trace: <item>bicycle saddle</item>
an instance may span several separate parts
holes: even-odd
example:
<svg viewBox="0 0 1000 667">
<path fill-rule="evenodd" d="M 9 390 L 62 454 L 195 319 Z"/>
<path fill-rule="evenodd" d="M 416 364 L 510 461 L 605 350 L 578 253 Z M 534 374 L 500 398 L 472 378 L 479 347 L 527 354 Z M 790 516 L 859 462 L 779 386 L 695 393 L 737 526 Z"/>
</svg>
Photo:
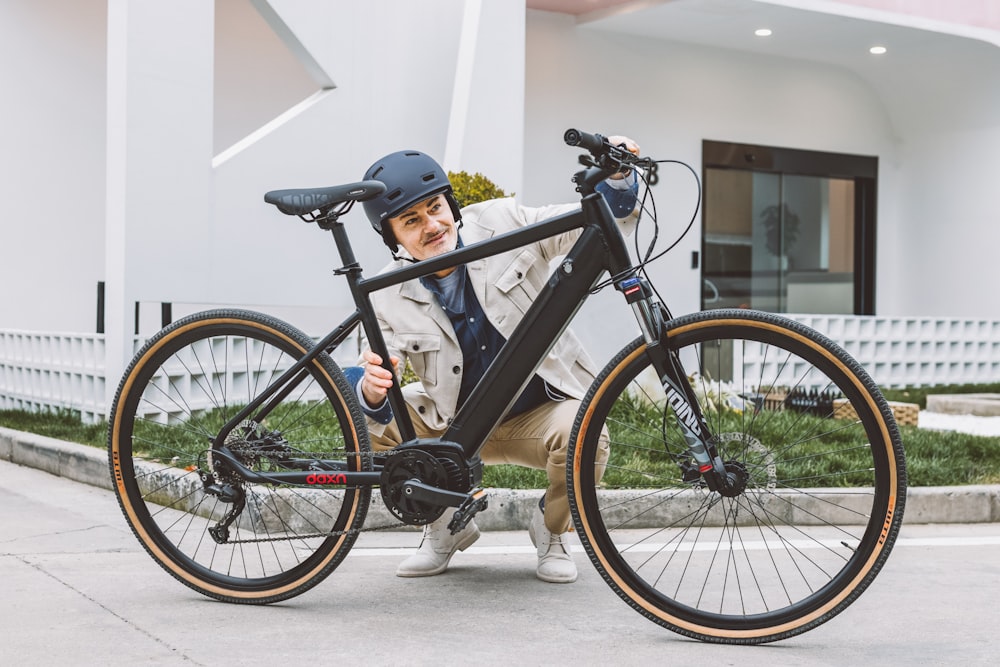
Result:
<svg viewBox="0 0 1000 667">
<path fill-rule="evenodd" d="M 326 211 L 342 203 L 367 200 L 384 192 L 386 188 L 382 181 L 368 180 L 354 183 L 317 188 L 275 190 L 265 193 L 264 202 L 275 205 L 283 214 L 301 216 L 316 211 Z"/>
</svg>

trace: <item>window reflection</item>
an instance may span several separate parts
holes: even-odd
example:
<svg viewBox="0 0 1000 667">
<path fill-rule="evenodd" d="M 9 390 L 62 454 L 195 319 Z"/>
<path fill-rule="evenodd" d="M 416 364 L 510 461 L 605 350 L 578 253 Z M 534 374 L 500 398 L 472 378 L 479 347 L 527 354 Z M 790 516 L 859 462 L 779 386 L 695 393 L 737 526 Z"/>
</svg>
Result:
<svg viewBox="0 0 1000 667">
<path fill-rule="evenodd" d="M 854 312 L 855 257 L 854 180 L 728 169 L 708 168 L 705 173 L 705 200 L 703 278 L 703 308 L 738 307 L 785 313 L 832 313 L 849 314 Z"/>
</svg>

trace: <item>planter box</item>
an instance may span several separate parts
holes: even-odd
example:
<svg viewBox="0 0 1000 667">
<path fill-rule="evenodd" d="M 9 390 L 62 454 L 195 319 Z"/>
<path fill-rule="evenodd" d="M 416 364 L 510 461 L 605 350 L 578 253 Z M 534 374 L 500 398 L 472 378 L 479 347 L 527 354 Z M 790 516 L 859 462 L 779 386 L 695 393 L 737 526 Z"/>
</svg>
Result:
<svg viewBox="0 0 1000 667">
<path fill-rule="evenodd" d="M 918 425 L 919 404 L 889 401 L 889 406 L 898 424 L 913 425 Z M 834 417 L 841 419 L 857 419 L 857 414 L 853 408 L 846 399 L 836 399 L 834 402 Z"/>
</svg>

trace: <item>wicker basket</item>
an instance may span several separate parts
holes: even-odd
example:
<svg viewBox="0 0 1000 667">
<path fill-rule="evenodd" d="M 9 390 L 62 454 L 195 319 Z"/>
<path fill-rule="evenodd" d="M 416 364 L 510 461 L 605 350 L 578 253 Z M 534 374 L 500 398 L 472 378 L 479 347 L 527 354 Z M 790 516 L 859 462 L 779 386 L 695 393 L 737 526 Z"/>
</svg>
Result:
<svg viewBox="0 0 1000 667">
<path fill-rule="evenodd" d="M 913 425 L 918 425 L 919 404 L 889 401 L 888 404 L 898 424 Z M 850 403 L 845 399 L 838 399 L 834 401 L 834 417 L 841 419 L 856 419 L 857 415 Z"/>
</svg>

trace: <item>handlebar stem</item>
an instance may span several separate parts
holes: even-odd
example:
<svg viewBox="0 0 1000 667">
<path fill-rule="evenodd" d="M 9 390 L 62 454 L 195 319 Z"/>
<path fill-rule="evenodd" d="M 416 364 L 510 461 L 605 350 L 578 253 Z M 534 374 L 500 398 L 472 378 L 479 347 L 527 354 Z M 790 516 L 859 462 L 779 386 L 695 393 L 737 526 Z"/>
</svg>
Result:
<svg viewBox="0 0 1000 667">
<path fill-rule="evenodd" d="M 577 184 L 576 190 L 584 197 L 595 193 L 597 185 L 616 172 L 616 170 L 603 167 L 594 166 L 576 173 L 573 178 L 573 182 Z"/>
</svg>

